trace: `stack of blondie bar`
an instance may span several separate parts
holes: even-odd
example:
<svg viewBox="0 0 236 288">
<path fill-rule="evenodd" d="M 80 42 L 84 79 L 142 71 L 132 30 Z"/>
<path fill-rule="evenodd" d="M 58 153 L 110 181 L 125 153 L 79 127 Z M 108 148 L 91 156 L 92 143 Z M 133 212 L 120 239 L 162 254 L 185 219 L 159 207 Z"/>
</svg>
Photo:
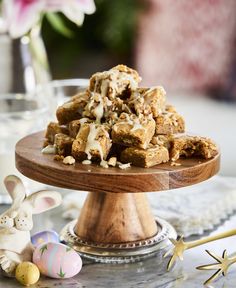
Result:
<svg viewBox="0 0 236 288">
<path fill-rule="evenodd" d="M 143 167 L 148 167 L 167 162 L 175 163 L 181 157 L 200 157 L 206 159 L 212 158 L 218 153 L 216 145 L 209 138 L 185 135 L 185 125 L 183 117 L 176 111 L 174 107 L 166 104 L 166 93 L 162 86 L 147 88 L 139 87 L 140 77 L 136 71 L 123 65 L 119 65 L 107 71 L 95 73 L 90 79 L 89 87 L 84 91 L 74 96 L 67 102 L 58 108 L 56 114 L 58 122 L 49 123 L 45 136 L 43 153 L 55 153 L 55 160 L 61 160 L 66 164 L 72 164 L 78 161 L 84 164 L 99 163 L 102 167 L 117 166 L 121 168 L 126 168 L 132 165 Z"/>
</svg>

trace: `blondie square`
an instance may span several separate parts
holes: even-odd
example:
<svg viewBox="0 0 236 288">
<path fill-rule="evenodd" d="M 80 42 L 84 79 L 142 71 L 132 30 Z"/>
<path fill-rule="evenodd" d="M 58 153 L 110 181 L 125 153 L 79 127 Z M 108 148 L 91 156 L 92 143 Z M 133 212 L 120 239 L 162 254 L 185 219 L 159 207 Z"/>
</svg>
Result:
<svg viewBox="0 0 236 288">
<path fill-rule="evenodd" d="M 121 161 L 125 163 L 130 163 L 135 166 L 144 167 L 148 168 L 149 167 L 169 161 L 169 153 L 167 148 L 163 146 L 155 145 L 150 144 L 146 150 L 142 149 L 133 147 L 129 147 L 124 150 L 121 154 Z"/>
<path fill-rule="evenodd" d="M 176 112 L 167 112 L 167 111 L 163 113 L 158 115 L 155 119 L 156 125 L 155 133 L 158 134 L 166 134 L 166 135 L 170 134 L 183 133 L 185 130 L 185 124 L 184 120 L 182 116 Z M 169 109 L 173 109 L 172 106 L 169 106 Z"/>
<path fill-rule="evenodd" d="M 74 100 L 71 100 L 62 105 L 57 108 L 56 114 L 59 124 L 67 124 L 73 120 L 76 120 L 82 118 L 82 115 L 84 108 L 86 105 L 89 99 L 89 94 L 86 92 L 84 92 L 79 95 L 78 97 L 78 94 Z"/>
<path fill-rule="evenodd" d="M 82 161 L 86 159 L 93 160 L 106 160 L 106 159 L 111 147 L 111 141 L 107 129 L 108 129 L 106 125 L 102 125 L 93 123 L 84 123 L 81 127 L 77 136 L 72 145 L 72 155 L 77 161 Z"/>
<path fill-rule="evenodd" d="M 56 148 L 56 152 L 59 156 L 60 155 L 66 156 L 71 155 L 71 151 L 72 145 L 74 139 L 65 134 L 61 133 L 55 135 L 55 140 L 54 144 Z"/>
<path fill-rule="evenodd" d="M 90 79 L 89 90 L 92 92 L 100 93 L 102 97 L 106 96 L 111 100 L 117 97 L 124 98 L 128 98 L 133 90 L 137 89 L 139 83 L 141 79 L 136 71 L 124 65 L 119 65 L 107 71 L 95 73 Z"/>
<path fill-rule="evenodd" d="M 87 102 L 87 101 L 89 97 L 89 92 L 86 90 L 82 92 L 80 92 L 70 98 L 70 101 L 82 101 L 82 100 L 86 102 Z"/>
<path fill-rule="evenodd" d="M 128 103 L 130 107 L 137 115 L 141 114 L 146 115 L 150 115 L 148 114 L 152 113 L 153 117 L 157 117 L 159 114 L 164 112 L 165 111 L 166 103 L 166 93 L 163 87 L 159 86 L 155 87 L 149 88 L 139 88 L 135 91 L 133 91 Z"/>
<path fill-rule="evenodd" d="M 80 128 L 83 124 L 91 122 L 91 120 L 87 118 L 82 118 L 78 120 L 74 120 L 72 121 L 68 124 L 69 136 L 73 138 L 76 138 L 77 135 L 80 129 Z"/>
<path fill-rule="evenodd" d="M 152 117 L 144 117 L 140 118 L 133 114 L 131 115 L 126 113 L 122 113 L 118 121 L 112 128 L 112 139 L 113 143 L 122 144 L 120 145 L 139 147 L 145 149 L 150 142 L 154 134 L 155 130 L 155 122 Z"/>
<path fill-rule="evenodd" d="M 186 135 L 182 136 L 174 137 L 171 142 L 170 153 L 170 157 L 172 161 L 176 161 L 177 160 L 182 156 L 186 157 L 186 158 L 195 156 L 199 156 L 205 159 L 209 159 L 212 158 L 218 154 L 218 150 L 216 145 L 208 138 L 197 136 L 191 136 Z"/>
<path fill-rule="evenodd" d="M 55 122 L 50 122 L 47 127 L 47 129 L 45 135 L 46 141 L 47 139 L 48 144 L 52 144 L 54 143 L 55 135 L 59 133 L 68 134 L 69 132 L 67 127 L 66 126 L 62 126 Z"/>
<path fill-rule="evenodd" d="M 122 74 L 123 73 L 124 73 L 128 75 L 134 79 L 135 81 L 139 83 L 141 81 L 141 77 L 139 75 L 137 71 L 125 65 L 121 64 L 118 65 L 110 69 L 110 71 L 117 71 Z"/>
<path fill-rule="evenodd" d="M 163 87 L 159 86 L 155 87 L 153 87 L 147 90 L 144 94 L 144 99 L 145 103 L 151 107 L 151 112 L 152 110 L 153 117 L 157 117 L 160 113 L 164 112 L 166 103 L 166 93 Z"/>
</svg>

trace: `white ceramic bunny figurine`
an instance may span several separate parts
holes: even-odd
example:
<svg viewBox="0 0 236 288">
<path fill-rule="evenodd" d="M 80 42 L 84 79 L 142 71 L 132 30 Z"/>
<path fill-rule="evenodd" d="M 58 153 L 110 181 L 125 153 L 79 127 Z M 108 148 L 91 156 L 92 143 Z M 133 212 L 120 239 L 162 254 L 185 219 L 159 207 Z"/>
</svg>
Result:
<svg viewBox="0 0 236 288">
<path fill-rule="evenodd" d="M 38 214 L 53 208 L 61 204 L 61 196 L 58 192 L 50 191 L 39 191 L 27 197 L 23 183 L 17 176 L 11 175 L 5 178 L 4 182 L 7 190 L 13 201 L 12 206 L 0 216 L 0 270 L 7 276 L 13 276 L 16 266 L 23 261 L 31 261 L 33 250 L 30 235 L 30 231 L 33 227 L 33 223 L 32 214 Z"/>
</svg>

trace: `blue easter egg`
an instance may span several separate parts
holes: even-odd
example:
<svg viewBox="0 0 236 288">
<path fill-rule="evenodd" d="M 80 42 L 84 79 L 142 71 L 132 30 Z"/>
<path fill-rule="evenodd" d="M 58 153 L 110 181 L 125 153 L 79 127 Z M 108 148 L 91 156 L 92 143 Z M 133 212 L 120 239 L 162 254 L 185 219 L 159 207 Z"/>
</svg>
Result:
<svg viewBox="0 0 236 288">
<path fill-rule="evenodd" d="M 46 230 L 37 233 L 31 236 L 31 241 L 34 247 L 36 247 L 44 243 L 52 242 L 54 243 L 58 243 L 60 242 L 58 233 L 52 230 Z"/>
</svg>

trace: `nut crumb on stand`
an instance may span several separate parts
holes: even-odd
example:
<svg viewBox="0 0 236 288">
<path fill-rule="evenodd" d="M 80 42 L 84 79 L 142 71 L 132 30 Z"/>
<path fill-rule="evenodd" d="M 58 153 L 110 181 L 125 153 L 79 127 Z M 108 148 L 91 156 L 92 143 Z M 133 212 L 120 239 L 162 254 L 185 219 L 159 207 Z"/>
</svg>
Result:
<svg viewBox="0 0 236 288">
<path fill-rule="evenodd" d="M 115 167 L 117 163 L 117 158 L 115 157 L 111 157 L 108 161 L 108 165 L 111 166 Z"/>
<path fill-rule="evenodd" d="M 71 156 L 66 156 L 63 160 L 63 164 L 69 165 L 73 165 L 75 163 L 75 159 Z"/>
</svg>

